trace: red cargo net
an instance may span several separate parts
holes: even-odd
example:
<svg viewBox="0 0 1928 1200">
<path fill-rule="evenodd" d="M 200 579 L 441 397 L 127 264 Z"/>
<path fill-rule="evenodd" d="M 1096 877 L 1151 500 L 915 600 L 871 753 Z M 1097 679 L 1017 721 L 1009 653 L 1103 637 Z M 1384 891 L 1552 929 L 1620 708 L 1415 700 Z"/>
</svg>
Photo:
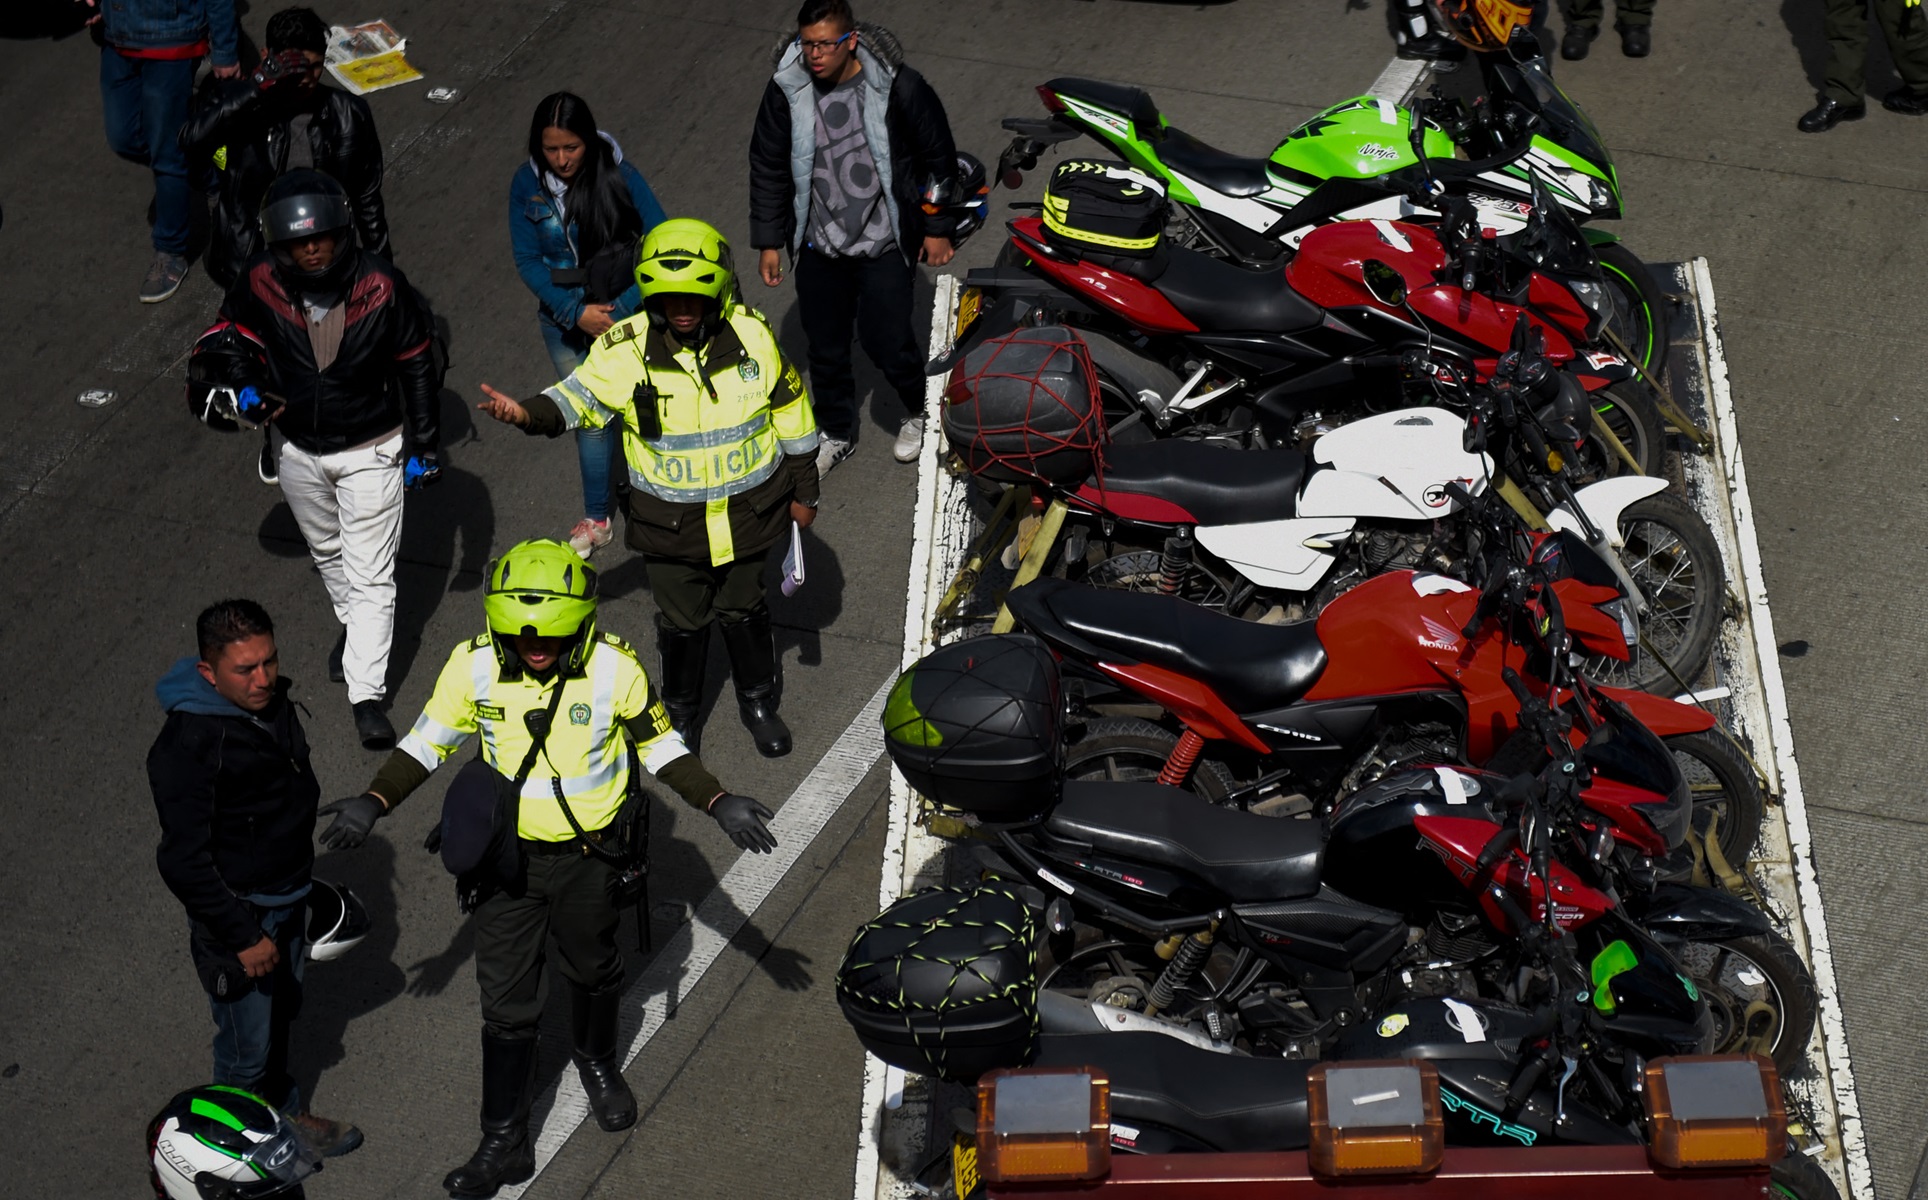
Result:
<svg viewBox="0 0 1928 1200">
<path fill-rule="evenodd" d="M 1018 329 L 978 346 L 955 368 L 945 390 L 944 428 L 950 443 L 973 474 L 1008 482 L 1078 483 L 1094 473 L 1102 477 L 1103 451 L 1108 435 L 1089 349 L 1076 331 L 1054 326 Z"/>
</svg>

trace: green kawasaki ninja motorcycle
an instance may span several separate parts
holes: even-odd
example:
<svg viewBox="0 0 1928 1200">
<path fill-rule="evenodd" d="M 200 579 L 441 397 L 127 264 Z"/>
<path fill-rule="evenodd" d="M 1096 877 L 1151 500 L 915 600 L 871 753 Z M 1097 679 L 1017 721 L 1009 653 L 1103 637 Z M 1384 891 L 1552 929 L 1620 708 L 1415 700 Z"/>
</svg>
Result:
<svg viewBox="0 0 1928 1200">
<path fill-rule="evenodd" d="M 1534 42 L 1516 38 L 1514 52 L 1478 54 L 1487 95 L 1471 106 L 1424 99 L 1410 109 L 1369 95 L 1335 104 L 1288 134 L 1267 159 L 1241 157 L 1216 149 L 1169 124 L 1148 93 L 1134 87 L 1069 77 L 1054 79 L 1036 88 L 1051 117 L 1006 119 L 1003 126 L 1017 135 L 999 162 L 1004 184 L 1014 188 L 1048 146 L 1087 134 L 1133 165 L 1165 181 L 1180 226 L 1171 231 L 1178 243 L 1256 268 L 1277 268 L 1312 228 L 1337 220 L 1426 218 L 1439 215 L 1415 202 L 1409 183 L 1393 174 L 1420 163 L 1419 150 L 1432 159 L 1472 159 L 1478 172 L 1453 171 L 1449 187 L 1473 201 L 1483 227 L 1497 235 L 1519 231 L 1530 213 L 1534 179 L 1577 221 L 1621 216 L 1621 199 L 1614 166 L 1591 121 L 1554 83 Z M 1647 372 L 1659 374 L 1669 349 L 1663 296 L 1643 263 L 1609 232 L 1585 230 L 1609 286 L 1615 311 L 1607 326 Z"/>
</svg>

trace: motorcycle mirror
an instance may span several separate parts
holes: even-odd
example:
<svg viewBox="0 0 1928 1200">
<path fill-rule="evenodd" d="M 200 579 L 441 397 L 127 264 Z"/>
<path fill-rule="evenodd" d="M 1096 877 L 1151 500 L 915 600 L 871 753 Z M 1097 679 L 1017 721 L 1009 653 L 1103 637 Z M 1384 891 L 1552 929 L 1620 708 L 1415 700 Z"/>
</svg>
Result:
<svg viewBox="0 0 1928 1200">
<path fill-rule="evenodd" d="M 1403 276 L 1391 265 L 1379 259 L 1366 259 L 1361 264 L 1362 278 L 1369 293 L 1382 304 L 1394 307 L 1404 306 L 1407 294 Z"/>
</svg>

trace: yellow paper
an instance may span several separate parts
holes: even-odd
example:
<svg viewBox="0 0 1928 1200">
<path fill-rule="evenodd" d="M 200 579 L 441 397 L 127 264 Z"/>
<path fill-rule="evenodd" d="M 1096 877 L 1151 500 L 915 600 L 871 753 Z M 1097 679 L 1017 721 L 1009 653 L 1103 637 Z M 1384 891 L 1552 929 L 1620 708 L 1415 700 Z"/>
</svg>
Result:
<svg viewBox="0 0 1928 1200">
<path fill-rule="evenodd" d="M 422 74 L 408 63 L 400 50 L 368 58 L 330 65 L 331 72 L 347 87 L 358 95 L 422 79 Z"/>
</svg>

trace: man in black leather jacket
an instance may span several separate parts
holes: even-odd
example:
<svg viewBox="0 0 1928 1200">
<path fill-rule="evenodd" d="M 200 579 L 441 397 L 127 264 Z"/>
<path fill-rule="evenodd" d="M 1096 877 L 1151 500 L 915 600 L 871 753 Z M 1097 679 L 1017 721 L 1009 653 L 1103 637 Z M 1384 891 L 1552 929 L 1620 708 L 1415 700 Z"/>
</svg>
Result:
<svg viewBox="0 0 1928 1200">
<path fill-rule="evenodd" d="M 395 612 L 394 566 L 400 535 L 404 491 L 433 483 L 439 475 L 439 397 L 435 377 L 432 317 L 404 275 L 378 254 L 356 248 L 349 200 L 338 183 L 315 170 L 294 170 L 268 186 L 261 217 L 267 249 L 249 259 L 221 305 L 220 320 L 238 328 L 265 350 L 265 370 L 239 392 L 240 416 L 254 424 L 271 424 L 274 475 L 303 534 L 344 632 L 330 660 L 330 678 L 345 683 L 359 737 L 366 749 L 392 749 L 395 735 L 382 707 Z"/>
<path fill-rule="evenodd" d="M 268 184 L 288 169 L 311 166 L 334 177 L 349 192 L 360 247 L 393 259 L 382 197 L 383 161 L 381 142 L 370 108 L 364 99 L 320 83 L 328 27 L 311 9 L 294 6 L 270 17 L 265 34 L 266 57 L 250 78 L 214 81 L 200 94 L 179 138 L 191 162 L 215 162 L 219 184 L 205 264 L 210 275 L 223 289 L 232 285 L 244 262 L 262 247 L 257 213 Z"/>
</svg>

